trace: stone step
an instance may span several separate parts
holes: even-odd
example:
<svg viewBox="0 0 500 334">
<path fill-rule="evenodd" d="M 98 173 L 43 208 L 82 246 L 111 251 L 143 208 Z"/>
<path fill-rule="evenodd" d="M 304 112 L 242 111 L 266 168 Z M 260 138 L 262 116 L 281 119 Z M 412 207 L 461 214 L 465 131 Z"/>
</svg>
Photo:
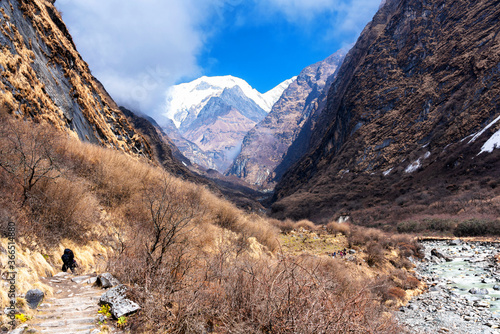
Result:
<svg viewBox="0 0 500 334">
<path fill-rule="evenodd" d="M 40 330 L 40 333 L 55 334 L 63 333 L 68 334 L 91 334 L 95 329 L 96 331 L 96 326 L 92 325 L 84 325 L 86 326 L 81 326 L 58 328 L 44 329 Z"/>
<path fill-rule="evenodd" d="M 82 317 L 84 318 L 68 319 L 61 319 L 61 320 L 45 322 L 37 324 L 37 326 L 42 328 L 45 327 L 59 327 L 83 324 L 93 324 L 97 322 L 97 317 Z"/>
<path fill-rule="evenodd" d="M 53 305 L 56 306 L 63 306 L 71 304 L 71 305 L 75 305 L 90 304 L 99 302 L 100 296 L 88 296 L 86 297 L 76 297 L 64 298 L 57 300 L 53 301 Z"/>
<path fill-rule="evenodd" d="M 96 310 L 100 309 L 96 302 L 91 304 L 78 304 L 78 306 L 67 306 L 55 308 L 52 308 L 41 310 L 37 313 L 41 315 L 47 314 L 58 313 L 84 312 L 92 310 Z"/>
<path fill-rule="evenodd" d="M 37 315 L 33 318 L 41 320 L 54 319 L 70 319 L 93 316 L 96 316 L 97 314 L 98 309 L 90 309 L 86 311 L 72 312 L 70 311 L 72 310 L 65 311 L 67 312 L 62 312 L 57 310 L 53 310 L 55 311 L 49 313 Z"/>
</svg>

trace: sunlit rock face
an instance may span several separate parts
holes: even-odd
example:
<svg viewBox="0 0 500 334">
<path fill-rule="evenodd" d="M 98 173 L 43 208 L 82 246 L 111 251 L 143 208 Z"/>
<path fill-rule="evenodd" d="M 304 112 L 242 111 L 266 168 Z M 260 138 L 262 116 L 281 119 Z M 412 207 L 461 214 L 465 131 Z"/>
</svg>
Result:
<svg viewBox="0 0 500 334">
<path fill-rule="evenodd" d="M 266 93 L 261 94 L 242 79 L 230 76 L 221 76 L 219 77 L 202 77 L 190 82 L 173 86 L 167 91 L 166 108 L 164 115 L 171 120 L 171 124 L 165 125 L 164 129 L 174 141 L 184 155 L 194 163 L 206 168 L 215 169 L 223 174 L 240 151 L 242 141 L 245 134 L 267 115 L 276 101 L 295 78 L 283 82 Z"/>
<path fill-rule="evenodd" d="M 425 205 L 456 196 L 473 188 L 481 189 L 484 196 L 495 196 L 497 189 L 489 180 L 498 177 L 499 115 L 500 37 L 498 33 L 500 8 L 495 1 L 444 1 L 388 0 L 362 32 L 357 42 L 347 55 L 329 91 L 326 106 L 306 138 L 309 144 L 306 155 L 286 173 L 276 188 L 274 210 L 276 216 L 315 216 L 317 220 L 325 219 L 339 210 L 356 210 L 366 206 L 385 205 L 409 193 L 421 194 L 426 192 Z M 416 194 L 414 202 L 422 203 Z"/>
<path fill-rule="evenodd" d="M 240 153 L 228 171 L 228 175 L 236 175 L 249 183 L 271 189 L 277 179 L 274 169 L 283 161 L 284 155 L 299 133 L 303 126 L 322 110 L 326 100 L 326 93 L 322 95 L 324 88 L 329 86 L 333 80 L 337 69 L 341 63 L 345 54 L 341 50 L 324 60 L 307 67 L 300 73 L 296 80 L 291 83 L 274 105 L 270 113 L 245 136 Z M 297 147 L 293 154 L 300 156 L 306 152 Z M 288 166 L 295 161 L 290 153 L 290 158 L 284 162 Z"/>
<path fill-rule="evenodd" d="M 0 43 L 2 47 L 0 54 L 0 69 L 2 73 L 0 80 L 0 112 L 8 113 L 20 118 L 29 118 L 39 122 L 48 122 L 57 128 L 83 140 L 122 150 L 129 153 L 151 157 L 152 153 L 149 145 L 127 120 L 99 82 L 92 76 L 87 64 L 81 58 L 66 27 L 52 1 L 38 0 L 6 0 L 0 2 Z"/>
</svg>

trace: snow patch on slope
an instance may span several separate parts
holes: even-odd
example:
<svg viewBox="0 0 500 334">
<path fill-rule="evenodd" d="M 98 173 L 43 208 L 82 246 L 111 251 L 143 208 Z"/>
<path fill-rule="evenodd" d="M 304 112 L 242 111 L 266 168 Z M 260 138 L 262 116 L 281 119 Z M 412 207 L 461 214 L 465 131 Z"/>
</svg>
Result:
<svg viewBox="0 0 500 334">
<path fill-rule="evenodd" d="M 500 148 L 500 130 L 499 130 L 493 134 L 483 145 L 479 154 L 486 152 L 490 153 L 496 148 Z"/>
<path fill-rule="evenodd" d="M 473 137 L 468 143 L 471 144 L 473 142 L 483 134 L 483 133 L 497 122 L 500 120 L 500 116 L 497 117 L 497 118 L 487 125 L 484 129 L 480 131 L 476 134 Z"/>
</svg>

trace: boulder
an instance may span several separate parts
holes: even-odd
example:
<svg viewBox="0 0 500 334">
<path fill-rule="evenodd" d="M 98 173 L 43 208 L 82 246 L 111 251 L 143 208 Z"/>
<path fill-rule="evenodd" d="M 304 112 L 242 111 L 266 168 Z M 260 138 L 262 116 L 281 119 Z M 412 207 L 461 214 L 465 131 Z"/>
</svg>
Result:
<svg viewBox="0 0 500 334">
<path fill-rule="evenodd" d="M 493 289 L 497 291 L 500 290 L 500 285 L 496 284 L 493 286 Z"/>
<path fill-rule="evenodd" d="M 481 295 L 485 295 L 489 294 L 489 293 L 488 289 L 484 288 L 471 288 L 468 293 Z"/>
<path fill-rule="evenodd" d="M 126 298 L 127 287 L 123 283 L 110 289 L 100 297 L 99 305 L 109 305 L 111 309 L 110 311 L 113 316 L 118 319 L 119 317 L 128 315 L 137 311 L 140 310 L 140 306 L 134 302 Z"/>
<path fill-rule="evenodd" d="M 432 249 L 431 251 L 431 255 L 436 257 L 439 258 L 443 258 L 444 260 L 445 256 L 436 249 Z"/>
<path fill-rule="evenodd" d="M 116 278 L 109 273 L 98 274 L 95 284 L 95 285 L 102 288 L 110 288 L 118 285 L 121 283 Z"/>
<path fill-rule="evenodd" d="M 36 309 L 42 302 L 44 298 L 44 292 L 38 289 L 31 289 L 26 293 L 25 298 L 26 301 L 28 305 L 31 309 Z"/>
<path fill-rule="evenodd" d="M 455 240 L 450 240 L 448 244 L 451 246 L 458 246 L 462 244 L 462 241 L 459 239 L 453 239 Z"/>
<path fill-rule="evenodd" d="M 452 259 L 446 256 L 441 253 L 436 249 L 432 249 L 431 251 L 431 255 L 439 259 L 442 259 L 446 261 L 447 262 L 451 262 L 452 260 Z"/>
</svg>

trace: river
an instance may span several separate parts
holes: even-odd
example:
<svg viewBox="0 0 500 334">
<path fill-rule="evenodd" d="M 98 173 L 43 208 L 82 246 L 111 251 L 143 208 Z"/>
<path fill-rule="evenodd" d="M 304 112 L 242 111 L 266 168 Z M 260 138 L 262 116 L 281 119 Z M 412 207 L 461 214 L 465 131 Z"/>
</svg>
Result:
<svg viewBox="0 0 500 334">
<path fill-rule="evenodd" d="M 407 326 L 411 333 L 430 333 L 485 334 L 500 333 L 500 267 L 493 258 L 500 252 L 500 243 L 478 242 L 464 242 L 460 240 L 451 241 L 431 241 L 423 242 L 425 256 L 423 261 L 415 261 L 417 277 L 426 282 L 429 287 L 429 291 L 413 299 L 397 313 L 398 320 Z"/>
</svg>

